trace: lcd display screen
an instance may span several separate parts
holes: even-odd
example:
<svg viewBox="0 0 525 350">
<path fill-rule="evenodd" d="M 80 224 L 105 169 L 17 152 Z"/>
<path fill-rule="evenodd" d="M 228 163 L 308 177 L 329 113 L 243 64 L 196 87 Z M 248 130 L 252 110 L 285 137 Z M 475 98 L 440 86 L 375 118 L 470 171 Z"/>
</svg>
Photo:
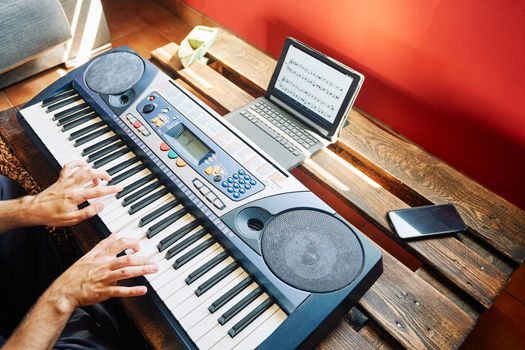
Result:
<svg viewBox="0 0 525 350">
<path fill-rule="evenodd" d="M 195 163 L 199 164 L 207 158 L 210 154 L 215 153 L 207 146 L 187 128 L 183 124 L 179 124 L 166 133 L 173 138 L 177 145 L 177 150 L 182 150 L 185 154 L 193 159 Z"/>
</svg>

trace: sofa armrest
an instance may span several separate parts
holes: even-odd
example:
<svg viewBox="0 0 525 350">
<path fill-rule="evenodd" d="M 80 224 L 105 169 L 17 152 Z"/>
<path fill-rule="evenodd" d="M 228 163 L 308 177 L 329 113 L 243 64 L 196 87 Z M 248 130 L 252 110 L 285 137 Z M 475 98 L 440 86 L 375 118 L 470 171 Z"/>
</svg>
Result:
<svg viewBox="0 0 525 350">
<path fill-rule="evenodd" d="M 2 45 L 2 50 L 0 50 L 0 74 L 16 67 L 30 60 L 45 51 L 68 40 L 71 36 L 69 24 L 59 0 L 2 0 L 0 3 L 0 21 L 1 25 L 0 34 L 0 45 Z"/>
</svg>

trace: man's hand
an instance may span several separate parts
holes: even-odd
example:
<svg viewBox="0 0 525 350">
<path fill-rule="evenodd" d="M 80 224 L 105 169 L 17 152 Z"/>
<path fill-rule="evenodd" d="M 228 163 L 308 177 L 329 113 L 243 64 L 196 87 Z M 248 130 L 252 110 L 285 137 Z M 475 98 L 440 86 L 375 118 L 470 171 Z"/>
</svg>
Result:
<svg viewBox="0 0 525 350">
<path fill-rule="evenodd" d="M 24 198 L 27 203 L 25 207 L 26 211 L 26 220 L 28 220 L 30 225 L 66 226 L 72 225 L 89 218 L 100 212 L 104 206 L 100 203 L 94 203 L 80 210 L 78 209 L 77 205 L 89 199 L 100 197 L 119 192 L 122 188 L 115 186 L 98 186 L 101 180 L 109 181 L 111 177 L 104 171 L 92 169 L 83 161 L 76 161 L 68 163 L 64 166 L 57 181 L 47 189 L 35 196 L 29 196 Z M 90 188 L 86 188 L 86 184 L 92 182 L 94 186 Z"/>
<path fill-rule="evenodd" d="M 130 297 L 144 295 L 147 291 L 146 286 L 138 286 L 128 287 L 115 285 L 117 281 L 158 272 L 158 266 L 147 257 L 133 255 L 115 256 L 126 249 L 139 250 L 139 241 L 129 238 L 117 238 L 116 234 L 112 234 L 98 244 L 94 248 L 75 263 L 56 280 L 48 290 L 49 294 L 56 296 L 63 301 L 62 306 L 69 310 L 73 310 L 78 307 L 98 303 L 113 297 Z"/>
<path fill-rule="evenodd" d="M 101 242 L 60 276 L 42 295 L 23 321 L 8 340 L 2 349 L 50 349 L 55 343 L 72 313 L 77 307 L 101 302 L 111 297 L 127 297 L 144 295 L 147 291 L 145 286 L 124 287 L 115 285 L 117 281 L 155 272 L 159 269 L 156 265 L 151 263 L 149 258 L 131 255 L 117 257 L 116 255 L 126 249 L 138 249 L 139 245 L 137 240 L 118 238 L 113 234 Z"/>
</svg>

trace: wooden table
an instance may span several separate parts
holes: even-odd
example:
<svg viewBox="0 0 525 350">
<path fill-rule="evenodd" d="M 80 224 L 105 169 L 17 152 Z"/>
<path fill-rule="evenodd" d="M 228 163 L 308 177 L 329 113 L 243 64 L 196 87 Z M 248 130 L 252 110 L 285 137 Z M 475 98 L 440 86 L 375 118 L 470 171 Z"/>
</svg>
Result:
<svg viewBox="0 0 525 350">
<path fill-rule="evenodd" d="M 397 243 L 421 260 L 421 266 L 414 272 L 387 252 L 383 251 L 384 273 L 358 303 L 319 346 L 323 349 L 422 348 L 450 349 L 459 347 L 474 327 L 481 312 L 491 307 L 512 273 L 525 259 L 525 213 L 398 135 L 356 110 L 352 110 L 338 142 L 327 150 L 323 150 L 301 165 L 293 174 L 309 185 L 320 183 L 315 188 L 325 188 L 388 236 L 393 236 L 385 216 L 388 210 L 432 203 L 454 203 L 469 226 L 469 232 L 457 236 Z M 195 92 L 213 108 L 223 113 L 236 109 L 263 93 L 275 66 L 274 60 L 231 34 L 223 31 L 209 53 L 210 64 L 197 63 L 190 68 L 171 71 L 170 58 L 178 47 L 172 43 L 151 53 L 179 82 Z M 0 113 L 0 134 L 41 187 L 49 186 L 57 177 L 21 129 L 16 119 L 16 108 Z M 176 348 L 177 342 L 148 297 L 120 301 L 139 329 L 155 349 Z M 90 222 L 85 222 L 70 229 L 86 252 L 100 239 Z"/>
</svg>

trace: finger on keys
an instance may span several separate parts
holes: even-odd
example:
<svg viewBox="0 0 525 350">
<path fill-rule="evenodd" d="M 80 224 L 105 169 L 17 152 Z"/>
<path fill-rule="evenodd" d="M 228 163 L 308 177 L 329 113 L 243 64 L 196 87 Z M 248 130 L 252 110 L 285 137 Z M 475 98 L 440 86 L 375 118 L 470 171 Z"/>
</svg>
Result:
<svg viewBox="0 0 525 350">
<path fill-rule="evenodd" d="M 110 175 L 105 171 L 86 167 L 82 167 L 73 172 L 72 176 L 74 180 L 77 185 L 84 185 L 89 182 L 91 182 L 96 179 L 101 179 L 106 181 L 110 181 Z"/>
<path fill-rule="evenodd" d="M 115 256 L 125 250 L 130 249 L 137 251 L 139 250 L 139 241 L 131 238 L 125 237 L 120 237 L 109 245 L 107 249 L 109 254 Z"/>
<path fill-rule="evenodd" d="M 128 266 L 134 266 L 149 265 L 153 264 L 153 261 L 149 258 L 141 256 L 135 255 L 125 255 L 116 258 L 112 260 L 110 264 L 110 268 L 111 270 L 115 270 Z"/>
<path fill-rule="evenodd" d="M 67 220 L 66 225 L 72 225 L 80 222 L 90 218 L 96 215 L 104 209 L 104 205 L 101 203 L 93 203 L 80 210 L 74 211 L 65 215 Z"/>
<path fill-rule="evenodd" d="M 146 275 L 154 273 L 158 271 L 158 265 L 154 264 L 150 264 L 146 265 L 134 266 L 129 266 L 114 270 L 109 273 L 106 279 L 106 281 L 111 283 L 127 279 Z"/>
<path fill-rule="evenodd" d="M 65 164 L 62 169 L 61 172 L 60 176 L 66 178 L 73 174 L 75 170 L 79 167 L 88 165 L 86 161 L 84 160 L 75 160 L 77 161 L 72 161 Z"/>
<path fill-rule="evenodd" d="M 128 297 L 141 296 L 147 293 L 147 287 L 145 286 L 123 287 L 124 286 L 115 286 L 110 288 L 109 293 L 111 297 Z"/>
<path fill-rule="evenodd" d="M 102 197 L 113 194 L 115 194 L 122 191 L 124 189 L 120 186 L 99 186 L 91 188 L 85 189 L 79 191 L 79 196 L 80 196 L 82 200 L 86 200 L 91 199 Z"/>
</svg>

